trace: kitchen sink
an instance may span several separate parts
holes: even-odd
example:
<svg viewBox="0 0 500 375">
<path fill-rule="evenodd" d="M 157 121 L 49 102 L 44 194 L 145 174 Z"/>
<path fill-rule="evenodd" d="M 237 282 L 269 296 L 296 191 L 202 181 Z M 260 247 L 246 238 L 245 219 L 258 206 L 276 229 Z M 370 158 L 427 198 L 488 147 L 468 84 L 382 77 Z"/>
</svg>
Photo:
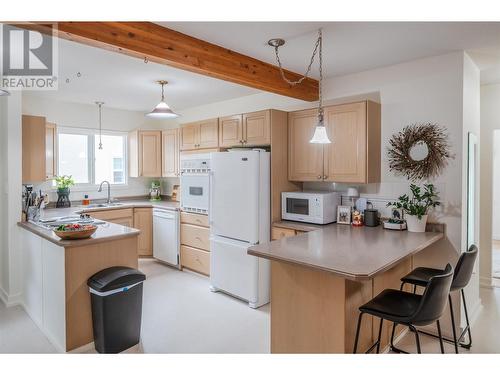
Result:
<svg viewBox="0 0 500 375">
<path fill-rule="evenodd" d="M 98 203 L 94 204 L 90 204 L 83 207 L 87 208 L 104 208 L 121 206 L 124 204 L 122 203 Z"/>
</svg>

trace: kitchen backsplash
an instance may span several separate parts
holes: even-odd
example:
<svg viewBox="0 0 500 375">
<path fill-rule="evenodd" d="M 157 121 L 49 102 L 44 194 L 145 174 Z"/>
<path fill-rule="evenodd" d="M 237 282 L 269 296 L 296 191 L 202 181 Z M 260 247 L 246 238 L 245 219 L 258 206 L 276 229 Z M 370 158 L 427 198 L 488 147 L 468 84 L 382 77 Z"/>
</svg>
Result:
<svg viewBox="0 0 500 375">
<path fill-rule="evenodd" d="M 111 185 L 111 197 L 114 198 L 124 197 L 143 196 L 148 195 L 152 180 L 160 180 L 162 195 L 170 195 L 174 184 L 179 184 L 179 178 L 162 178 L 158 179 L 152 178 L 129 178 L 127 186 Z M 98 185 L 89 187 L 77 186 L 71 187 L 70 201 L 79 201 L 83 199 L 84 195 L 88 195 L 90 200 L 107 198 L 107 186 L 105 185 L 102 192 L 98 193 Z M 57 192 L 51 180 L 46 182 L 38 184 L 34 184 L 34 191 L 38 192 L 40 189 L 44 193 L 48 193 L 50 202 L 57 202 Z"/>
</svg>

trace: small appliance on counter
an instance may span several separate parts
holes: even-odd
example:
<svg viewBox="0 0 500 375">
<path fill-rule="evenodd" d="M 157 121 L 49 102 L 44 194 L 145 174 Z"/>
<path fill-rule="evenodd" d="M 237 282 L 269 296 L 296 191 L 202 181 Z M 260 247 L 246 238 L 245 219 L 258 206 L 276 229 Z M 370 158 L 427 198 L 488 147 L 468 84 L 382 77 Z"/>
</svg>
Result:
<svg viewBox="0 0 500 375">
<path fill-rule="evenodd" d="M 336 222 L 337 207 L 341 204 L 341 196 L 339 192 L 325 191 L 299 191 L 295 192 L 282 192 L 282 219 L 296 221 L 318 224 L 326 224 Z"/>
<path fill-rule="evenodd" d="M 161 185 L 159 181 L 156 180 L 151 183 L 150 194 L 150 201 L 160 201 L 161 199 Z"/>
<path fill-rule="evenodd" d="M 367 207 L 364 212 L 364 222 L 365 226 L 370 227 L 375 227 L 379 225 L 380 223 L 379 216 L 379 212 L 378 210 L 373 208 L 373 205 L 370 201 L 367 205 Z"/>
</svg>

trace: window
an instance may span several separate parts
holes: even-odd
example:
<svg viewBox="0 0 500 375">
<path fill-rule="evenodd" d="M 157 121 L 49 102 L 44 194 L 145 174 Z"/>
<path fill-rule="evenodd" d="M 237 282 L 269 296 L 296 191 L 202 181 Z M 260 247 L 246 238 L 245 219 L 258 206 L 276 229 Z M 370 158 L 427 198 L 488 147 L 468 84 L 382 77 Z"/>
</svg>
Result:
<svg viewBox="0 0 500 375">
<path fill-rule="evenodd" d="M 112 184 L 126 184 L 126 135 L 121 133 L 107 133 L 102 135 L 103 150 L 99 150 L 99 134 L 92 130 L 68 128 L 60 128 L 58 132 L 58 143 L 59 147 L 58 160 L 58 175 L 72 175 L 77 184 L 97 184 L 104 180 L 108 181 Z"/>
</svg>

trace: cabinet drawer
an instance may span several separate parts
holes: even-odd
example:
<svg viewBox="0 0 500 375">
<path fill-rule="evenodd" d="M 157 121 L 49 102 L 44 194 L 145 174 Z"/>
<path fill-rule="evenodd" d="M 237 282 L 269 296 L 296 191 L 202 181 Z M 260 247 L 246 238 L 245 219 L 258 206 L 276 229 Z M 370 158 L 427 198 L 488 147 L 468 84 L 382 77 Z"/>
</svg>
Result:
<svg viewBox="0 0 500 375">
<path fill-rule="evenodd" d="M 131 208 L 127 209 L 118 209 L 98 211 L 84 211 L 94 218 L 106 221 L 115 219 L 128 218 L 128 217 L 133 218 L 133 210 L 134 209 Z"/>
<path fill-rule="evenodd" d="M 181 244 L 190 246 L 194 247 L 208 251 L 210 250 L 209 233 L 209 229 L 207 228 L 189 224 L 181 224 Z"/>
<path fill-rule="evenodd" d="M 181 212 L 181 223 L 191 224 L 205 227 L 209 227 L 209 225 L 208 216 L 206 215 L 195 214 L 191 213 Z"/>
<path fill-rule="evenodd" d="M 272 230 L 272 240 L 278 240 L 284 237 L 296 236 L 296 231 L 292 229 L 289 229 L 277 227 L 273 227 Z"/>
<path fill-rule="evenodd" d="M 180 250 L 181 266 L 206 275 L 208 276 L 210 272 L 210 254 L 209 252 L 190 247 L 189 246 L 181 245 Z"/>
</svg>

